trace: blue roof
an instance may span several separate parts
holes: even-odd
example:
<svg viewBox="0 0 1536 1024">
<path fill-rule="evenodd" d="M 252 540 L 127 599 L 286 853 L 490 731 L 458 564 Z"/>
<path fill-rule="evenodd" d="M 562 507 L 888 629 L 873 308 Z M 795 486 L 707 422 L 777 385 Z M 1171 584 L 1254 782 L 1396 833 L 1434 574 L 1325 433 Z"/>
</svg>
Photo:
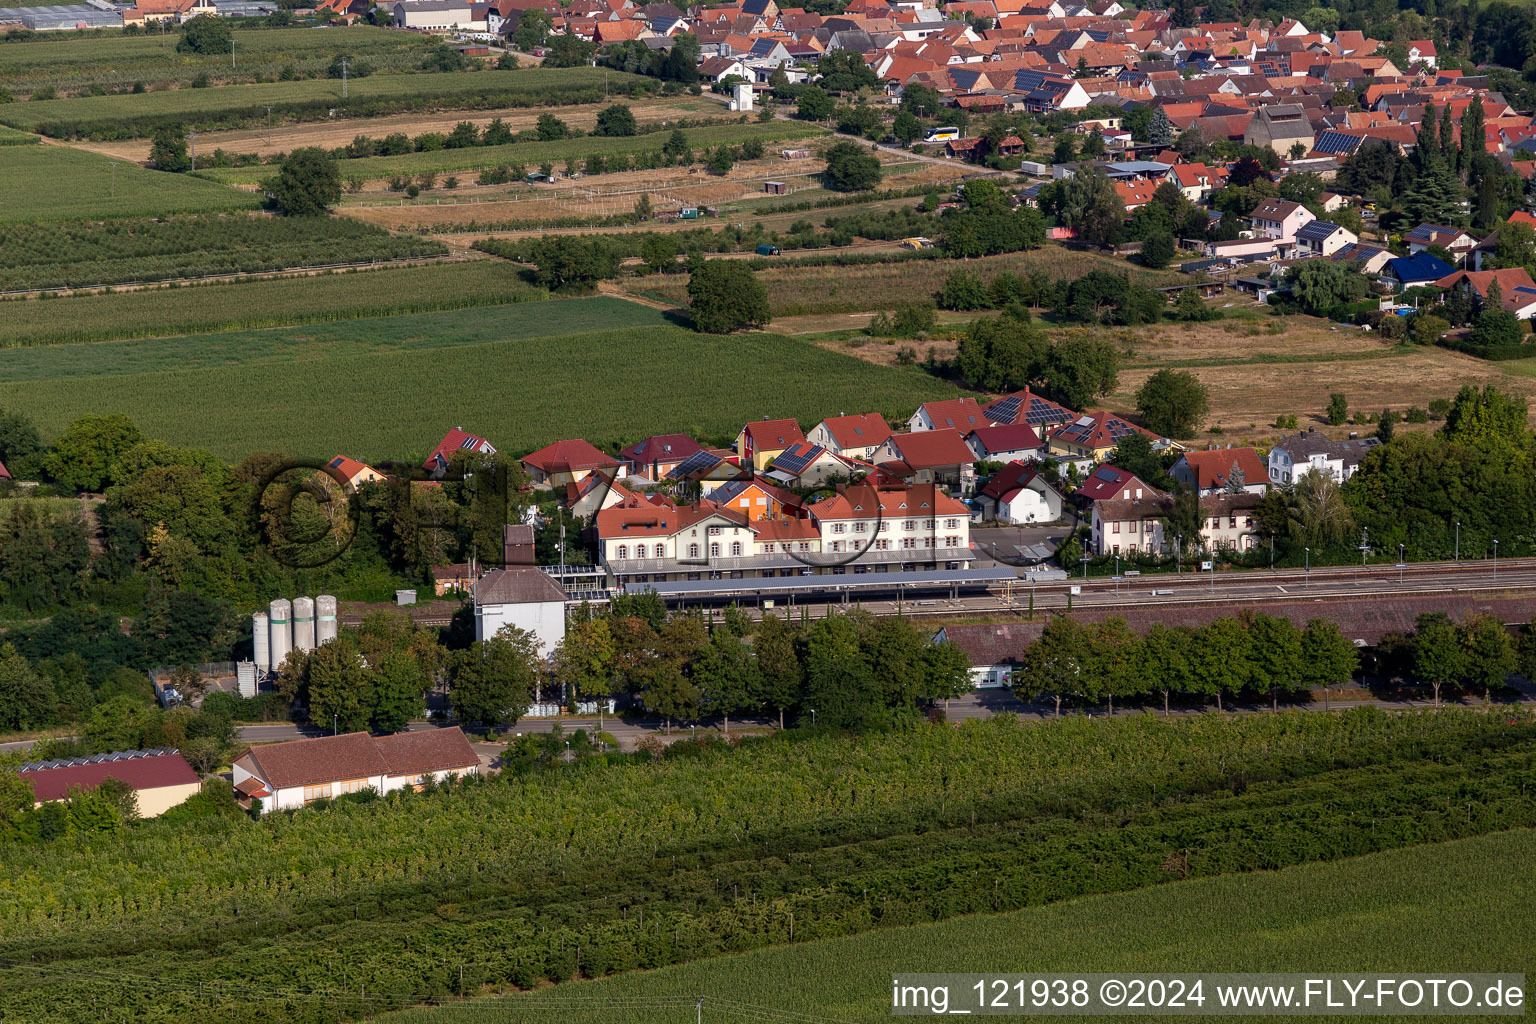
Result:
<svg viewBox="0 0 1536 1024">
<path fill-rule="evenodd" d="M 1437 280 L 1455 272 L 1455 268 L 1428 252 L 1421 252 L 1412 256 L 1395 258 L 1387 262 L 1387 268 L 1399 280 L 1405 283 Z"/>
</svg>

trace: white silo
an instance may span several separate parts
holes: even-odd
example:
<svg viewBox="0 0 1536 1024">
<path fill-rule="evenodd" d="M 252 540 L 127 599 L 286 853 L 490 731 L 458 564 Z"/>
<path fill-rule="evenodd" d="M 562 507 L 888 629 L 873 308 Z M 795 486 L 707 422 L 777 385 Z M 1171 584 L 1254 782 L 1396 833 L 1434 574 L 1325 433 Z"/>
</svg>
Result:
<svg viewBox="0 0 1536 1024">
<path fill-rule="evenodd" d="M 269 606 L 270 644 L 270 655 L 273 669 L 281 669 L 292 647 L 291 604 L 287 599 L 278 598 L 272 601 Z"/>
<path fill-rule="evenodd" d="M 269 640 L 269 621 L 267 613 L 255 612 L 252 617 L 253 660 L 259 673 L 265 674 L 272 669 L 272 665 Z"/>
<path fill-rule="evenodd" d="M 337 636 L 338 631 L 337 608 L 337 601 L 335 597 L 330 595 L 320 595 L 316 600 L 316 641 L 317 645 L 323 644 Z"/>
<path fill-rule="evenodd" d="M 312 651 L 315 646 L 315 607 L 314 600 L 308 597 L 299 597 L 293 600 L 293 641 L 295 648 L 307 652 Z"/>
</svg>

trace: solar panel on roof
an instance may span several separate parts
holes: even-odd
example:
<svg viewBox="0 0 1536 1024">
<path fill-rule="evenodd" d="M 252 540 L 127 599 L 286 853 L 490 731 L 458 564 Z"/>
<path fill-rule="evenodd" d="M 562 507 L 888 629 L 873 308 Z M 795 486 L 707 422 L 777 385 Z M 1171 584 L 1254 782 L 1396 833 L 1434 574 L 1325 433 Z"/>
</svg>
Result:
<svg viewBox="0 0 1536 1024">
<path fill-rule="evenodd" d="M 691 454 L 666 474 L 667 478 L 678 479 L 699 478 L 720 464 L 724 460 L 706 451 L 701 450 Z"/>
</svg>

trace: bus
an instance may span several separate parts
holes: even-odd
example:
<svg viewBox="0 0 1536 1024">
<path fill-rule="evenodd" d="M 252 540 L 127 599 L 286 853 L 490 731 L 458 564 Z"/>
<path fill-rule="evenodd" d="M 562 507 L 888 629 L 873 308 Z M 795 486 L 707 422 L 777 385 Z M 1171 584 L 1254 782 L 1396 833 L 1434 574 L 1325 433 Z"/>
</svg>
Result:
<svg viewBox="0 0 1536 1024">
<path fill-rule="evenodd" d="M 958 128 L 953 126 L 930 128 L 925 134 L 924 141 L 930 143 L 957 140 L 961 137 Z"/>
</svg>

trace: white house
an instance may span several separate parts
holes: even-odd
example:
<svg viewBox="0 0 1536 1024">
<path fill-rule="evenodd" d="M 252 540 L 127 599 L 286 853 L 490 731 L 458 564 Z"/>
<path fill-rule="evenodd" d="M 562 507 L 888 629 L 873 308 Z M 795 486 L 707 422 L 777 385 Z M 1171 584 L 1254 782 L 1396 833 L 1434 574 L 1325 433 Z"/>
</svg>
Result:
<svg viewBox="0 0 1536 1024">
<path fill-rule="evenodd" d="M 1063 497 L 1036 468 L 1036 463 L 1018 461 L 1011 463 L 997 473 L 979 493 L 977 499 L 984 515 L 1009 523 L 1017 524 L 1054 522 L 1062 516 Z"/>
<path fill-rule="evenodd" d="M 1364 455 L 1381 442 L 1373 437 L 1336 441 L 1317 431 L 1310 429 L 1283 439 L 1269 451 L 1268 474 L 1271 484 L 1292 485 L 1309 472 L 1322 472 L 1340 484 L 1353 475 Z"/>
<path fill-rule="evenodd" d="M 495 635 L 503 626 L 511 625 L 532 633 L 540 643 L 541 653 L 547 656 L 563 641 L 565 634 L 565 592 L 549 575 L 534 566 L 520 565 L 490 571 L 477 582 L 474 589 L 474 609 L 477 641 L 483 641 Z"/>
<path fill-rule="evenodd" d="M 248 809 L 259 799 L 261 814 L 298 808 L 310 802 L 369 790 L 382 794 L 407 788 L 419 788 L 429 779 L 438 783 L 450 777 L 480 773 L 481 761 L 458 726 L 377 737 L 361 732 L 250 747 L 232 762 L 232 780 L 239 802 Z"/>
<path fill-rule="evenodd" d="M 1303 225 L 1296 233 L 1297 257 L 1320 256 L 1329 257 L 1349 246 L 1356 244 L 1359 240 L 1358 236 L 1344 227 L 1320 220 L 1314 220 Z"/>
<path fill-rule="evenodd" d="M 1019 422 L 975 429 L 966 435 L 965 441 L 977 460 L 982 461 L 1007 463 L 1042 459 L 1045 445 L 1035 429 L 1026 423 Z"/>
<path fill-rule="evenodd" d="M 992 425 L 994 421 L 989 418 L 975 399 L 967 398 L 959 398 L 951 400 L 923 403 L 909 419 L 907 428 L 911 432 L 928 431 L 953 428 L 960 431 L 962 435 L 980 427 Z"/>
<path fill-rule="evenodd" d="M 1138 500 L 1115 500 L 1094 502 L 1092 514 L 1092 549 L 1102 555 L 1170 552 L 1180 542 L 1185 550 L 1214 549 L 1252 550 L 1258 543 L 1253 512 L 1261 498 L 1257 494 L 1223 494 L 1200 497 L 1199 504 L 1202 516 L 1199 538 L 1176 538 L 1167 532 L 1166 519 L 1173 500 L 1167 496 Z"/>
</svg>

